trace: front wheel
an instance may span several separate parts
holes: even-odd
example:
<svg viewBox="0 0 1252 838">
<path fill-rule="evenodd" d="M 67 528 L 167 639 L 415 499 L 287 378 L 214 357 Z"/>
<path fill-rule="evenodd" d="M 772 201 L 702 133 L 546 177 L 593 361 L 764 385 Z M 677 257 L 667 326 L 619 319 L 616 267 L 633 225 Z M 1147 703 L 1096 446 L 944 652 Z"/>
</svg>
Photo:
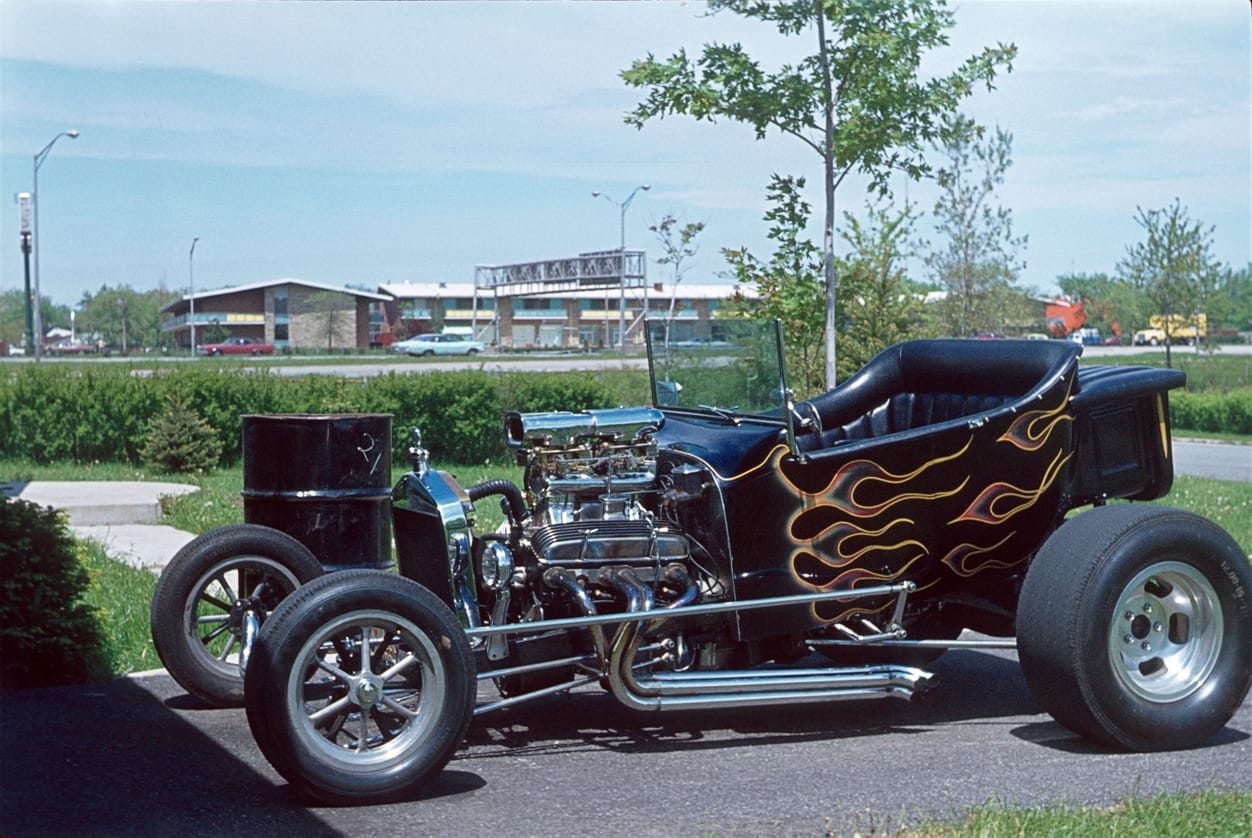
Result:
<svg viewBox="0 0 1252 838">
<path fill-rule="evenodd" d="M 441 770 L 463 740 L 472 717 L 476 683 L 473 656 L 464 633 L 450 609 L 431 592 L 409 579 L 371 569 L 332 573 L 300 589 L 277 609 L 261 628 L 245 678 L 247 718 L 257 744 L 275 769 L 296 788 L 313 798 L 330 803 L 378 802 L 411 792 L 427 778 Z"/>
<path fill-rule="evenodd" d="M 161 574 L 153 595 L 150 620 L 151 634 L 160 659 L 175 680 L 190 693 L 213 706 L 226 707 L 243 706 L 243 677 L 240 669 L 246 659 L 253 632 L 286 595 L 323 572 L 319 561 L 309 549 L 286 533 L 253 523 L 219 528 L 200 535 L 179 550 Z"/>
<path fill-rule="evenodd" d="M 1081 734 L 1130 750 L 1155 751 L 1196 747 L 1210 740 L 1235 714 L 1252 684 L 1252 566 L 1237 543 L 1216 525 L 1193 513 L 1161 507 L 1121 504 L 1093 509 L 1064 524 L 1042 547 L 1028 571 L 1020 597 L 1017 624 L 1019 657 L 1030 689 L 1042 706 L 1059 722 Z"/>
</svg>

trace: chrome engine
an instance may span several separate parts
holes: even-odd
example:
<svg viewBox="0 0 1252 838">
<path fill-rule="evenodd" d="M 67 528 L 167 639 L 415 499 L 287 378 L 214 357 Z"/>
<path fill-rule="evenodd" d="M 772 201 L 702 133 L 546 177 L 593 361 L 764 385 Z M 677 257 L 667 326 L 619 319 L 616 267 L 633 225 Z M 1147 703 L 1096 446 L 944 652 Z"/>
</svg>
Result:
<svg viewBox="0 0 1252 838">
<path fill-rule="evenodd" d="M 576 573 L 583 585 L 599 583 L 605 569 L 626 567 L 645 582 L 663 579 L 666 565 L 685 562 L 689 555 L 687 539 L 674 525 L 657 520 L 649 510 L 656 507 L 657 494 L 655 433 L 664 419 L 660 412 L 650 408 L 628 408 L 571 413 L 509 414 L 506 418 L 507 445 L 517 450 L 525 468 L 524 487 L 531 514 L 522 534 L 541 569 L 564 568 Z"/>
</svg>

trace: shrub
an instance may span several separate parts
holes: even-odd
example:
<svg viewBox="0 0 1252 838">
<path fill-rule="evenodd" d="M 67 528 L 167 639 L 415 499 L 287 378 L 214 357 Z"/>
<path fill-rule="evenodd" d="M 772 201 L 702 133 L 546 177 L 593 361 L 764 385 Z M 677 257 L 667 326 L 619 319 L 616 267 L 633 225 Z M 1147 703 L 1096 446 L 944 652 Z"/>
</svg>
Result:
<svg viewBox="0 0 1252 838">
<path fill-rule="evenodd" d="M 112 671 L 103 636 L 94 609 L 80 601 L 89 584 L 89 574 L 80 561 L 76 544 L 61 514 L 53 509 L 5 497 L 0 504 L 0 688 L 31 687 L 76 683 L 107 678 Z"/>
<path fill-rule="evenodd" d="M 175 394 L 167 399 L 168 408 L 150 425 L 141 454 L 143 462 L 158 473 L 201 472 L 215 468 L 220 460 L 221 449 L 217 434 L 203 417 Z"/>
<path fill-rule="evenodd" d="M 1170 394 L 1170 406 L 1171 422 L 1174 427 L 1199 432 L 1222 432 L 1240 434 L 1252 434 L 1252 388 L 1240 388 L 1226 393 L 1211 391 L 1195 393 L 1188 391 L 1176 391 Z"/>
</svg>

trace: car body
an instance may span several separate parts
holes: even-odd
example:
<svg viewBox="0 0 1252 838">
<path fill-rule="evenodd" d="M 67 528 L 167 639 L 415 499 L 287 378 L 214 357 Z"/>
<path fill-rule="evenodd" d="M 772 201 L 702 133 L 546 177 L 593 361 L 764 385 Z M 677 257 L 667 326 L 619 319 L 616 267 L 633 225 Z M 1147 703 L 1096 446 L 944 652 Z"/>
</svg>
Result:
<svg viewBox="0 0 1252 838">
<path fill-rule="evenodd" d="M 496 478 L 466 487 L 433 466 L 415 428 L 409 471 L 390 495 L 398 573 L 349 569 L 317 577 L 266 615 L 259 606 L 238 616 L 248 661 L 242 680 L 249 724 L 264 755 L 297 789 L 318 800 L 362 803 L 411 794 L 448 762 L 475 717 L 596 683 L 640 715 L 849 700 L 907 699 L 933 686 L 925 663 L 949 648 L 1017 648 L 1027 682 L 1042 707 L 1075 732 L 1121 748 L 1149 751 L 1198 746 L 1226 724 L 1252 683 L 1252 568 L 1234 539 L 1198 515 L 1146 504 L 1107 502 L 1161 498 L 1173 482 L 1167 393 L 1186 377 L 1171 369 L 1078 365 L 1083 346 L 1066 341 L 919 340 L 888 348 L 831 391 L 795 403 L 789 393 L 779 324 L 743 322 L 722 353 L 666 344 L 663 324 L 647 324 L 653 404 L 600 410 L 505 414 L 504 436 L 523 470 L 521 483 Z M 479 533 L 475 506 L 489 502 L 504 511 L 504 525 Z M 168 610 L 195 617 L 199 592 L 190 587 Z M 478 683 L 487 679 L 497 690 L 479 699 Z M 169 634 L 195 638 L 190 622 Z M 872 706 L 855 711 L 876 725 Z"/>
<path fill-rule="evenodd" d="M 50 345 L 46 351 L 51 354 L 66 356 L 94 354 L 99 354 L 102 350 L 102 343 L 71 340 L 65 340 Z"/>
<path fill-rule="evenodd" d="M 209 356 L 234 355 L 272 355 L 275 351 L 275 346 L 256 338 L 246 337 L 230 337 L 218 343 L 212 343 L 196 346 L 196 353 Z"/>
<path fill-rule="evenodd" d="M 464 355 L 469 356 L 484 352 L 484 343 L 451 333 L 427 334 L 417 336 L 391 344 L 391 350 L 414 356 Z"/>
</svg>

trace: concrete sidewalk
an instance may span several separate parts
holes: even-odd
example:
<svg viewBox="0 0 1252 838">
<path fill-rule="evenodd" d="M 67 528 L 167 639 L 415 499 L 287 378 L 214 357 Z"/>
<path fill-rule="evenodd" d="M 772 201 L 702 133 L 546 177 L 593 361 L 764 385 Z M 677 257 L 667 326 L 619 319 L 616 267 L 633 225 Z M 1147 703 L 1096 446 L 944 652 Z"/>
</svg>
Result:
<svg viewBox="0 0 1252 838">
<path fill-rule="evenodd" d="M 111 555 L 136 567 L 159 571 L 195 535 L 159 523 L 161 519 L 160 497 L 187 494 L 198 491 L 197 487 L 183 484 L 160 482 L 99 482 L 34 481 L 24 484 L 9 484 L 5 493 L 42 506 L 49 506 L 66 511 L 71 529 L 78 537 L 101 542 Z"/>
</svg>

